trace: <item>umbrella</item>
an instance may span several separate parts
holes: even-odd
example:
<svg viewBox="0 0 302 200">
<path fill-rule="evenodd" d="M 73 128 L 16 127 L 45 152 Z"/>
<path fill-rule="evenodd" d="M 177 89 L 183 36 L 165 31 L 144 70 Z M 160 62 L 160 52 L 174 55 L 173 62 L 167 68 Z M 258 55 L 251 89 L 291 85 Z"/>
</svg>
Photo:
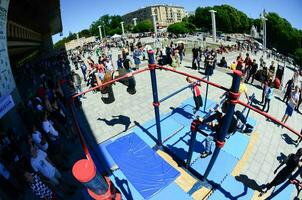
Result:
<svg viewBox="0 0 302 200">
<path fill-rule="evenodd" d="M 178 44 L 182 43 L 185 44 L 185 42 L 183 41 L 179 41 L 175 42 Z"/>
<path fill-rule="evenodd" d="M 121 35 L 115 34 L 110 38 L 114 38 L 112 39 L 117 38 L 121 38 Z"/>
</svg>

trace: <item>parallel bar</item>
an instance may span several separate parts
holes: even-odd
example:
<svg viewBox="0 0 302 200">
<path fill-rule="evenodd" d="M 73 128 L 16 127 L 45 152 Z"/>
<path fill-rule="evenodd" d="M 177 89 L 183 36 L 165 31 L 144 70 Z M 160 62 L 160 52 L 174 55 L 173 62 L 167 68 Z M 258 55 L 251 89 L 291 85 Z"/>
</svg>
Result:
<svg viewBox="0 0 302 200">
<path fill-rule="evenodd" d="M 191 135 L 188 154 L 186 165 L 186 168 L 189 168 L 191 164 L 192 157 L 195 145 L 195 144 L 197 133 L 196 128 L 194 131 L 194 129 L 192 130 L 191 128 Z"/>
<path fill-rule="evenodd" d="M 252 110 L 258 113 L 275 122 L 279 124 L 287 129 L 296 135 L 300 137 L 302 137 L 302 135 L 297 131 L 296 131 L 284 123 L 275 118 L 268 114 L 259 110 L 258 109 L 251 106 L 246 103 L 243 102 L 239 100 L 237 103 L 246 107 L 247 107 Z"/>
<path fill-rule="evenodd" d="M 154 57 L 154 53 L 152 50 L 148 52 L 148 60 L 150 72 L 152 89 L 153 99 L 153 104 L 155 116 L 157 133 L 157 144 L 158 146 L 162 146 L 162 141 L 161 128 L 160 115 L 159 108 L 160 104 L 158 100 L 158 92 L 156 74 L 156 68 Z"/>
<path fill-rule="evenodd" d="M 161 66 L 157 66 L 158 68 L 173 72 L 179 74 L 189 77 L 190 77 L 197 80 L 201 81 L 217 88 L 219 88 L 226 91 L 229 91 L 229 89 L 218 84 L 211 82 L 199 77 L 183 72 L 173 69 L 172 69 L 168 67 Z"/>
<path fill-rule="evenodd" d="M 71 97 L 74 98 L 75 98 L 82 95 L 92 91 L 99 88 L 109 85 L 125 78 L 131 77 L 132 76 L 149 70 L 149 68 L 142 68 L 144 69 L 137 70 L 133 72 L 128 73 L 123 76 L 117 78 L 100 85 L 94 87 L 82 92 L 77 94 Z"/>
<path fill-rule="evenodd" d="M 165 97 L 159 100 L 160 104 L 161 103 L 172 97 L 181 92 L 185 90 L 191 86 L 189 85 L 187 86 L 186 86 L 180 89 Z"/>
<path fill-rule="evenodd" d="M 228 105 L 227 111 L 225 115 L 225 118 L 219 131 L 218 136 L 216 140 L 216 146 L 210 161 L 204 174 L 203 178 L 206 180 L 212 169 L 214 165 L 222 147 L 225 142 L 225 138 L 228 132 L 234 112 L 236 104 L 231 102 L 233 99 L 229 96 L 230 103 Z M 235 70 L 233 73 L 233 78 L 231 90 L 234 94 L 238 94 L 241 76 L 242 73 L 239 71 Z M 221 144 L 223 145 L 218 145 Z"/>
</svg>

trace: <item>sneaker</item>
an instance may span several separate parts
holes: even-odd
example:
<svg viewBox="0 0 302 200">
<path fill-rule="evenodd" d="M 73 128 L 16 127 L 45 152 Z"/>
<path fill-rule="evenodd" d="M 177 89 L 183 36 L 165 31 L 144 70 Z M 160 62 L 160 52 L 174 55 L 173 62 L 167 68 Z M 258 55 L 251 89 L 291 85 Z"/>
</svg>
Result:
<svg viewBox="0 0 302 200">
<path fill-rule="evenodd" d="M 209 155 L 211 155 L 206 152 L 202 152 L 200 155 L 201 158 L 205 158 Z M 210 153 L 211 153 L 211 152 L 210 151 Z"/>
</svg>

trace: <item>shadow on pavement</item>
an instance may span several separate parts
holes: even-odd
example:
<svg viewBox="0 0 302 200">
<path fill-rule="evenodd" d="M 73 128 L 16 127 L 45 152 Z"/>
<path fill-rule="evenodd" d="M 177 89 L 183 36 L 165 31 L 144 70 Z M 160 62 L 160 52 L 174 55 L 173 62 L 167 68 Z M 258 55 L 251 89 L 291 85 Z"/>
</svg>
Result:
<svg viewBox="0 0 302 200">
<path fill-rule="evenodd" d="M 112 119 L 110 120 L 108 120 L 104 118 L 99 118 L 96 120 L 103 121 L 105 124 L 106 122 L 106 125 L 110 126 L 114 126 L 118 124 L 124 125 L 125 126 L 125 130 L 123 131 L 127 131 L 131 123 L 131 121 L 129 117 L 127 116 L 121 115 L 117 115 L 119 116 L 112 116 Z"/>
<path fill-rule="evenodd" d="M 287 144 L 292 145 L 296 145 L 295 139 L 294 141 L 288 134 L 285 133 L 281 135 L 281 137 Z"/>
<path fill-rule="evenodd" d="M 239 174 L 241 175 L 235 177 L 236 180 L 241 182 L 245 184 L 248 187 L 254 190 L 261 191 L 261 186 L 257 184 L 257 182 L 255 180 L 251 179 L 247 176 L 242 174 Z"/>
</svg>

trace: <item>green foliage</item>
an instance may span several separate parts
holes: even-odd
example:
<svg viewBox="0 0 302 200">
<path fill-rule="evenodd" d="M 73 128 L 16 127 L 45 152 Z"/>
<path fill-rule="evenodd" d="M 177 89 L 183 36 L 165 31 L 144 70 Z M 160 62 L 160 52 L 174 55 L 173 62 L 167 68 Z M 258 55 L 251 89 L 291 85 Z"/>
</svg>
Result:
<svg viewBox="0 0 302 200">
<path fill-rule="evenodd" d="M 240 11 L 228 5 L 220 5 L 222 6 L 206 7 L 203 8 L 199 7 L 197 8 L 194 16 L 189 17 L 193 23 L 196 27 L 204 29 L 208 31 L 210 31 L 212 22 L 211 21 L 211 17 L 210 10 L 215 10 L 216 12 L 216 22 L 217 30 L 219 30 L 228 33 L 249 32 L 250 28 L 250 21 L 251 21 L 247 16 L 247 15 Z"/>
<path fill-rule="evenodd" d="M 195 25 L 184 21 L 182 22 L 180 22 L 172 24 L 168 27 L 168 32 L 176 34 L 178 34 L 191 33 L 195 31 L 196 29 Z"/>
<path fill-rule="evenodd" d="M 133 28 L 133 32 L 135 33 L 148 32 L 152 31 L 153 27 L 153 24 L 151 20 L 145 20 L 141 22 L 138 22 L 136 26 Z"/>
</svg>

